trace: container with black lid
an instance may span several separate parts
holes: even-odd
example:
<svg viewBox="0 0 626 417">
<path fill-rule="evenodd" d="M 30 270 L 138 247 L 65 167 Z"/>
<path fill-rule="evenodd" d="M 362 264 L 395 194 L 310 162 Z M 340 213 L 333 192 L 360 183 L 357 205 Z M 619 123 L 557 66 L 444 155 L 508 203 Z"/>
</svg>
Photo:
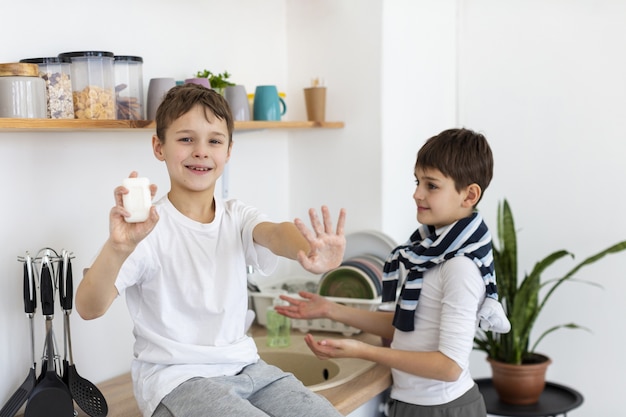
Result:
<svg viewBox="0 0 626 417">
<path fill-rule="evenodd" d="M 48 57 L 41 58 L 31 58 L 19 60 L 23 63 L 37 64 L 39 68 L 39 76 L 45 80 L 47 97 L 47 117 L 54 119 L 74 119 L 73 97 L 72 92 L 70 62 L 70 58 Z"/>
<path fill-rule="evenodd" d="M 143 86 L 143 60 L 140 56 L 116 55 L 114 59 L 115 83 L 117 114 L 117 119 L 134 120 L 145 120 L 146 117 L 145 112 Z"/>
<path fill-rule="evenodd" d="M 75 118 L 80 119 L 116 119 L 114 63 L 114 53 L 104 51 L 79 51 L 58 54 L 60 59 L 71 59 L 71 76 Z"/>
</svg>

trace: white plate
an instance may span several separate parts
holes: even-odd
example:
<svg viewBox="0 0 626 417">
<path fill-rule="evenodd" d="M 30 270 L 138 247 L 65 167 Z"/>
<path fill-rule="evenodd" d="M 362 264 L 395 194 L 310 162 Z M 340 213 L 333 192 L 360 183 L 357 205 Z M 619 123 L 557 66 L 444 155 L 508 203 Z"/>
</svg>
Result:
<svg viewBox="0 0 626 417">
<path fill-rule="evenodd" d="M 346 237 L 346 247 L 344 255 L 344 260 L 363 255 L 372 255 L 384 261 L 395 247 L 399 246 L 392 238 L 382 232 L 371 230 L 366 230 L 348 234 Z"/>
</svg>

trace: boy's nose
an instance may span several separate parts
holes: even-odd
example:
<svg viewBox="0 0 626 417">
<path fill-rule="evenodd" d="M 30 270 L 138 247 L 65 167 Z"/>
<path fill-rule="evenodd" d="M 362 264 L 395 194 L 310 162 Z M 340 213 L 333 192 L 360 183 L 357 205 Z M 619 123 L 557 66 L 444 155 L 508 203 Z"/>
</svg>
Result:
<svg viewBox="0 0 626 417">
<path fill-rule="evenodd" d="M 194 148 L 193 153 L 194 157 L 199 158 L 207 158 L 209 154 L 208 150 L 205 146 L 199 145 Z"/>
<path fill-rule="evenodd" d="M 419 200 L 421 195 L 420 188 L 421 187 L 417 186 L 416 185 L 415 190 L 413 194 L 413 198 L 416 200 Z"/>
</svg>

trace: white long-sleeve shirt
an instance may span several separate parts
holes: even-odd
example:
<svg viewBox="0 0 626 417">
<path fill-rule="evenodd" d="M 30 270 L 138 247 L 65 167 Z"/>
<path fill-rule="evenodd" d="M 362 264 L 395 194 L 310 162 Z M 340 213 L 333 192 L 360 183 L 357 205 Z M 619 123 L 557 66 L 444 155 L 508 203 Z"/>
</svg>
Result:
<svg viewBox="0 0 626 417">
<path fill-rule="evenodd" d="M 391 394 L 392 398 L 408 403 L 427 406 L 445 404 L 458 398 L 468 391 L 474 383 L 469 371 L 469 359 L 473 346 L 473 340 L 478 325 L 477 312 L 485 297 L 485 285 L 478 269 L 471 259 L 464 257 L 455 257 L 425 272 L 422 289 L 415 315 L 415 330 L 411 332 L 395 331 L 391 347 L 395 349 L 414 351 L 439 351 L 456 362 L 463 371 L 457 381 L 447 382 L 424 378 L 394 369 L 392 369 L 393 383 Z"/>
</svg>

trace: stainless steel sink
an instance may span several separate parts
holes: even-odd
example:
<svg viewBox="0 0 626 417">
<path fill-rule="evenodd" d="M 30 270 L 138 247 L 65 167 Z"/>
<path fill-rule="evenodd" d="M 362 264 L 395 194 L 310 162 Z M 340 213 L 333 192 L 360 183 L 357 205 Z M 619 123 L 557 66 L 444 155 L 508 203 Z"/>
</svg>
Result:
<svg viewBox="0 0 626 417">
<path fill-rule="evenodd" d="M 265 337 L 254 337 L 261 358 L 266 362 L 280 368 L 286 372 L 290 372 L 312 391 L 319 391 L 335 387 L 350 381 L 375 366 L 373 362 L 357 359 L 340 358 L 327 360 L 320 360 L 309 349 L 302 336 L 292 334 L 290 347 L 267 347 Z"/>
</svg>

